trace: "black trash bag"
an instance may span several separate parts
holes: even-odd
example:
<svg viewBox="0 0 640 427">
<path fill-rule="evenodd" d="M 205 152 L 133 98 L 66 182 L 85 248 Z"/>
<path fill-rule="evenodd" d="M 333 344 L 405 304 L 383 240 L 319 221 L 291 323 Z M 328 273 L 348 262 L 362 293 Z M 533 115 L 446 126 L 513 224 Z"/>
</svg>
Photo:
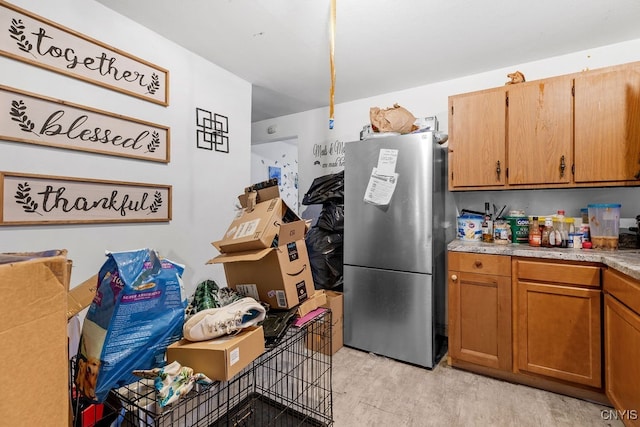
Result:
<svg viewBox="0 0 640 427">
<path fill-rule="evenodd" d="M 315 178 L 307 192 L 304 196 L 302 203 L 303 205 L 322 204 L 328 201 L 332 200 L 338 203 L 344 203 L 344 171 L 337 172 L 339 173 L 330 174 Z"/>
<path fill-rule="evenodd" d="M 334 233 L 315 226 L 310 229 L 307 234 L 305 240 L 310 261 L 313 280 L 316 289 L 328 289 L 338 291 L 342 291 L 343 279 L 343 235 L 339 233 Z"/>
<path fill-rule="evenodd" d="M 339 233 L 344 233 L 344 205 L 329 201 L 323 205 L 323 208 L 320 214 L 316 225 L 324 230 Z"/>
</svg>

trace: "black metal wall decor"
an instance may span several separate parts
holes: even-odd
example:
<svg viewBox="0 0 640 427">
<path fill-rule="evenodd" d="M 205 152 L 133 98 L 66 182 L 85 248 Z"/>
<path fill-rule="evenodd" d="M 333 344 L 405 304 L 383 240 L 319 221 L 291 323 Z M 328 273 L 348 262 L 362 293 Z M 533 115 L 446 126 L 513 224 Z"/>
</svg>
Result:
<svg viewBox="0 0 640 427">
<path fill-rule="evenodd" d="M 196 122 L 197 128 L 196 133 L 197 139 L 197 148 L 227 153 L 229 153 L 229 138 L 228 117 L 199 108 L 196 108 Z"/>
</svg>

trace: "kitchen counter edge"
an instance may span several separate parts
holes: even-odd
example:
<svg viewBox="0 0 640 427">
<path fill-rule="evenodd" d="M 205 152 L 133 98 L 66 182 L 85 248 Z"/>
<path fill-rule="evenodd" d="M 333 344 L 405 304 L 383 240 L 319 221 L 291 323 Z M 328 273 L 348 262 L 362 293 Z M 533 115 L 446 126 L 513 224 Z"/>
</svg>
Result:
<svg viewBox="0 0 640 427">
<path fill-rule="evenodd" d="M 636 249 L 608 251 L 593 249 L 586 250 L 582 249 L 549 248 L 539 247 L 532 247 L 525 244 L 496 244 L 455 240 L 446 245 L 449 251 L 523 257 L 584 262 L 594 262 L 601 263 L 640 281 L 640 250 Z"/>
</svg>

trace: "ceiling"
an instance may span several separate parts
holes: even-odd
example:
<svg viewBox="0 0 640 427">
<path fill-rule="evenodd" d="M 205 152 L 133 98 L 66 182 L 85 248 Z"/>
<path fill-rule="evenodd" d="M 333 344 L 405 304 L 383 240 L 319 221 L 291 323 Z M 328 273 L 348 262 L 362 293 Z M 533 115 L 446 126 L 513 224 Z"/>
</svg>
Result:
<svg viewBox="0 0 640 427">
<path fill-rule="evenodd" d="M 336 0 L 335 61 L 335 104 L 465 76 L 517 64 L 640 38 L 640 0 L 500 0 L 484 1 L 450 0 Z M 252 83 L 252 122 L 328 106 L 330 95 L 330 0 L 96 0 L 101 3 L 244 79 Z"/>
</svg>

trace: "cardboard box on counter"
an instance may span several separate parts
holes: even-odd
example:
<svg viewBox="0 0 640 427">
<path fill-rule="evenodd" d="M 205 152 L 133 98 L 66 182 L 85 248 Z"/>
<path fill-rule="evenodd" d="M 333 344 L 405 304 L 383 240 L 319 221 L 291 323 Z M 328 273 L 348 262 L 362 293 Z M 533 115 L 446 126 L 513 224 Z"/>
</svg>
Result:
<svg viewBox="0 0 640 427">
<path fill-rule="evenodd" d="M 245 295 L 267 303 L 272 307 L 278 309 L 292 308 L 310 298 L 315 291 L 308 254 L 304 237 L 306 229 L 305 221 L 300 220 L 295 222 L 280 224 L 279 229 L 279 244 L 277 248 L 269 248 L 253 251 L 222 254 L 206 262 L 214 264 L 223 263 L 227 282 L 227 285 Z"/>
<path fill-rule="evenodd" d="M 43 251 L 45 252 L 0 254 L 0 353 L 0 365 L 7 370 L 2 382 L 4 392 L 0 404 L 3 425 L 20 426 L 52 425 L 63 426 L 69 424 L 69 393 L 67 345 L 67 292 L 69 288 L 70 266 L 66 250 Z"/>
<path fill-rule="evenodd" d="M 236 335 L 228 335 L 213 340 L 197 342 L 193 342 L 183 339 L 167 347 L 167 362 L 178 361 L 181 365 L 193 368 L 194 373 L 203 373 L 213 380 L 225 381 L 229 380 L 252 362 L 264 352 L 264 334 L 262 326 L 246 328 Z"/>
</svg>

